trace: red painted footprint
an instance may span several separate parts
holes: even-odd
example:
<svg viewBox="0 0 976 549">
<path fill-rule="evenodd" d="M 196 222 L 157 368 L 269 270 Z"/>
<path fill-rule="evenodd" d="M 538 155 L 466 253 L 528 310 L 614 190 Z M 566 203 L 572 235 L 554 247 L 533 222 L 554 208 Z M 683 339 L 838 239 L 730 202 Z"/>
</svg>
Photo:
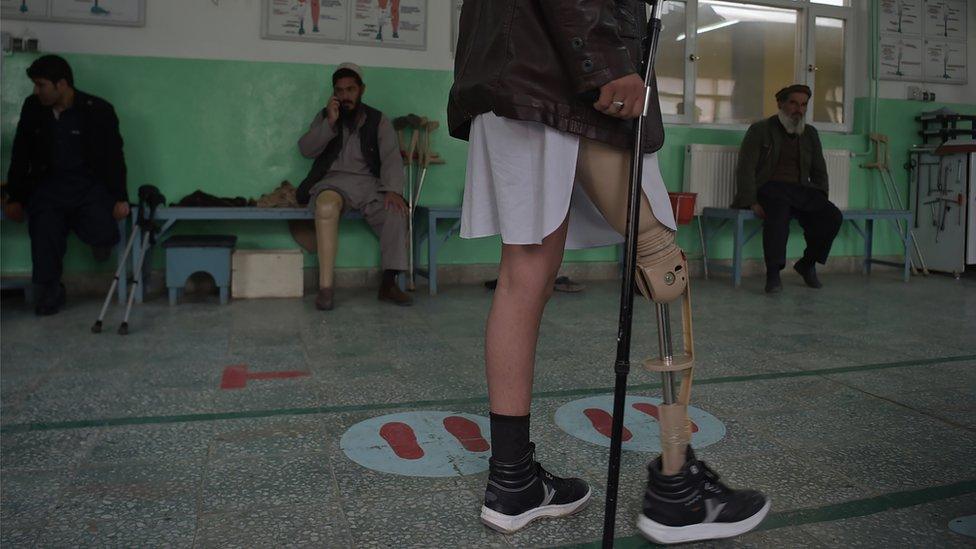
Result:
<svg viewBox="0 0 976 549">
<path fill-rule="evenodd" d="M 420 459 L 424 456 L 424 452 L 417 442 L 416 436 L 412 428 L 405 423 L 399 422 L 391 422 L 383 425 L 380 429 L 379 434 L 389 445 L 396 455 L 400 458 L 410 460 Z"/>
<path fill-rule="evenodd" d="M 490 444 L 483 436 L 478 424 L 466 418 L 458 416 L 449 416 L 443 419 L 443 424 L 446 430 L 457 439 L 460 444 L 467 450 L 471 452 L 484 452 L 490 450 Z"/>
<path fill-rule="evenodd" d="M 634 403 L 631 407 L 650 416 L 659 421 L 659 415 L 657 406 L 647 403 Z M 691 432 L 694 433 L 699 431 L 698 426 L 691 420 Z"/>
<path fill-rule="evenodd" d="M 594 429 L 601 434 L 609 438 L 611 437 L 612 421 L 612 416 L 604 410 L 596 408 L 589 408 L 584 410 L 584 414 L 590 421 Z M 623 427 L 622 438 L 623 442 L 629 441 L 632 437 L 632 433 L 625 427 Z"/>
</svg>

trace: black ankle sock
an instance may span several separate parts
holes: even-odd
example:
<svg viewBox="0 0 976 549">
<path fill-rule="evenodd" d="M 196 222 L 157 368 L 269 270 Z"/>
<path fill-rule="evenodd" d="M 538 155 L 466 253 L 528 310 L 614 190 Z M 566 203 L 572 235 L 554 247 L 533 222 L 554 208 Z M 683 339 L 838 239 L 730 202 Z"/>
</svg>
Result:
<svg viewBox="0 0 976 549">
<path fill-rule="evenodd" d="M 393 270 L 388 269 L 383 271 L 382 280 L 382 285 L 387 286 L 394 285 L 396 281 L 396 276 L 399 271 Z"/>
<path fill-rule="evenodd" d="M 529 433 L 530 415 L 520 416 L 509 416 L 490 413 L 491 443 L 492 458 L 500 462 L 507 463 L 513 462 L 524 456 L 529 446 Z"/>
</svg>

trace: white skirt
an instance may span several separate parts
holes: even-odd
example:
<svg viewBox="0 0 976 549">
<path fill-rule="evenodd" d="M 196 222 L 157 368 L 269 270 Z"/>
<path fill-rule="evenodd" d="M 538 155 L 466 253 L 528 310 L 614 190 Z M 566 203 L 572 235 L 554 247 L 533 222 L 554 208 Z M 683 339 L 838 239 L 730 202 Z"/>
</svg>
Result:
<svg viewBox="0 0 976 549">
<path fill-rule="evenodd" d="M 624 239 L 606 221 L 584 191 L 574 183 L 579 143 L 579 136 L 562 132 L 540 123 L 506 119 L 489 112 L 475 117 L 471 126 L 460 234 L 462 238 L 476 238 L 501 234 L 503 243 L 521 245 L 538 244 L 561 225 L 568 212 L 570 217 L 566 249 L 579 249 L 620 243 Z M 674 230 L 676 226 L 666 188 L 663 182 L 655 153 L 644 157 L 642 188 L 650 203 L 653 214 L 664 225 Z"/>
</svg>

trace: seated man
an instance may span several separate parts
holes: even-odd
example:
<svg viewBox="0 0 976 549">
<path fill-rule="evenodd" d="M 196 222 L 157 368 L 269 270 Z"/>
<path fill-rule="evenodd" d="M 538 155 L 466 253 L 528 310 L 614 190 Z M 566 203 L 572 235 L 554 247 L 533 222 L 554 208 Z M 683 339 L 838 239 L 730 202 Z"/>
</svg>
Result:
<svg viewBox="0 0 976 549">
<path fill-rule="evenodd" d="M 297 201 L 314 206 L 319 269 L 319 290 L 315 303 L 319 310 L 330 310 L 334 307 L 333 272 L 338 243 L 338 227 L 340 215 L 344 209 L 360 210 L 373 230 L 379 237 L 383 274 L 378 299 L 400 305 L 412 305 L 412 298 L 398 288 L 395 275 L 407 269 L 407 206 L 402 196 L 404 180 L 403 165 L 394 128 L 386 116 L 361 102 L 365 90 L 360 67 L 351 63 L 342 63 L 332 76 L 333 94 L 325 108 L 317 113 L 309 129 L 299 140 L 299 149 L 304 156 L 315 160 L 309 173 L 296 192 Z"/>
<path fill-rule="evenodd" d="M 8 200 L 4 207 L 6 217 L 22 222 L 27 212 L 33 267 L 32 280 L 36 287 L 36 314 L 41 315 L 56 314 L 65 302 L 65 290 L 61 282 L 63 261 L 69 230 L 73 230 L 83 242 L 92 246 L 96 260 L 106 260 L 119 239 L 117 221 L 129 215 L 123 146 L 118 119 L 111 104 L 102 99 L 75 89 L 71 67 L 62 57 L 47 54 L 37 59 L 26 71 L 34 84 L 33 94 L 24 101 L 14 138 L 8 175 Z"/>
<path fill-rule="evenodd" d="M 776 115 L 751 125 L 744 138 L 740 149 L 737 171 L 737 194 L 732 207 L 751 208 L 763 221 L 763 245 L 766 270 L 766 293 L 783 291 L 779 272 L 785 267 L 790 218 L 797 218 L 803 230 L 807 246 L 801 259 L 793 266 L 811 289 L 822 287 L 815 270 L 815 263 L 825 264 L 832 243 L 842 223 L 842 213 L 828 199 L 828 178 L 821 143 L 816 129 L 805 124 L 804 118 L 811 92 L 809 86 L 792 85 L 777 92 L 776 97 L 779 111 Z"/>
</svg>

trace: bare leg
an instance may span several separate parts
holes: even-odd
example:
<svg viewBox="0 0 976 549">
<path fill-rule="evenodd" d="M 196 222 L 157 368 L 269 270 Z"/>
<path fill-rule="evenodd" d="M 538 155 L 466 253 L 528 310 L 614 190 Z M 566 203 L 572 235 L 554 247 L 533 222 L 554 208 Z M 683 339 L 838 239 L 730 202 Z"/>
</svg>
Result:
<svg viewBox="0 0 976 549">
<path fill-rule="evenodd" d="M 391 24 L 394 37 L 397 37 L 398 33 L 400 17 L 399 8 L 400 0 L 391 0 Z"/>
<path fill-rule="evenodd" d="M 491 412 L 509 416 L 529 415 L 537 339 L 544 308 L 553 291 L 553 284 L 562 260 L 568 224 L 568 217 L 559 228 L 544 239 L 540 245 L 503 245 L 498 281 L 487 323 L 485 351 L 487 380 Z"/>
</svg>

